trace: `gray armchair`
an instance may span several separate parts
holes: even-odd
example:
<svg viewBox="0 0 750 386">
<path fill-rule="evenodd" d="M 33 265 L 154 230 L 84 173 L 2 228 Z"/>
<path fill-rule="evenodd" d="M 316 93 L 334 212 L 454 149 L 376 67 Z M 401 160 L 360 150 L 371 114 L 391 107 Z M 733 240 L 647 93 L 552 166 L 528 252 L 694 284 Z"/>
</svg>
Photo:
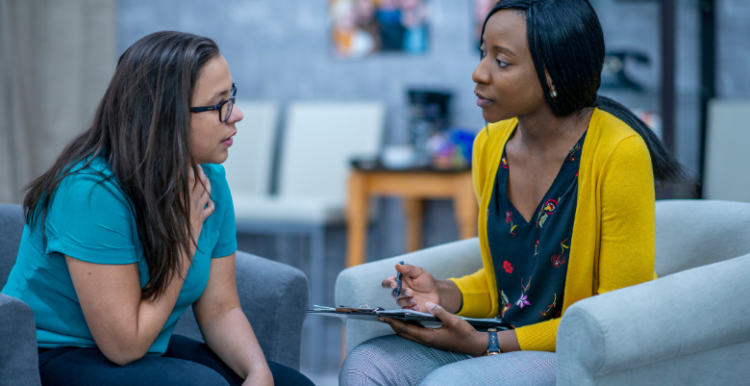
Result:
<svg viewBox="0 0 750 386">
<path fill-rule="evenodd" d="M 299 370 L 300 358 L 301 332 L 308 302 L 308 284 L 306 276 L 300 271 L 292 267 L 238 251 L 237 256 L 237 282 L 241 305 L 253 328 L 267 359 Z M 31 308 L 20 300 L 0 294 L 0 385 L 40 386 L 34 317 Z M 16 258 L 24 223 L 21 207 L 16 205 L 0 205 L 0 288 L 4 286 Z M 175 333 L 203 341 L 192 311 L 188 309 L 179 321 Z"/>
<path fill-rule="evenodd" d="M 750 369 L 744 365 L 750 361 L 750 297 L 746 292 L 750 278 L 750 204 L 722 201 L 669 200 L 656 202 L 656 270 L 661 279 L 579 301 L 568 309 L 560 324 L 557 341 L 558 385 L 731 385 L 748 384 Z M 380 288 L 381 279 L 394 273 L 393 266 L 400 260 L 425 267 L 440 279 L 474 272 L 482 266 L 477 238 L 452 243 L 348 269 L 340 274 L 336 283 L 336 304 L 382 306 L 395 305 L 388 292 Z M 347 352 L 368 339 L 393 333 L 387 325 L 375 322 L 346 320 Z"/>
</svg>

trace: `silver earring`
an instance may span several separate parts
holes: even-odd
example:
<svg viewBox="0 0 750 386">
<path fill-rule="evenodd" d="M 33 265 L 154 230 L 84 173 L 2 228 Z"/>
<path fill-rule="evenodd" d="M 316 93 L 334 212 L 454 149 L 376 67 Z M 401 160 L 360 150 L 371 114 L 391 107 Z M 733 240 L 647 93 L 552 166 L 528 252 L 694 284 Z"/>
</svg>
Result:
<svg viewBox="0 0 750 386">
<path fill-rule="evenodd" d="M 552 98 L 556 98 L 557 97 L 557 93 L 556 90 L 553 89 L 550 94 Z"/>
</svg>

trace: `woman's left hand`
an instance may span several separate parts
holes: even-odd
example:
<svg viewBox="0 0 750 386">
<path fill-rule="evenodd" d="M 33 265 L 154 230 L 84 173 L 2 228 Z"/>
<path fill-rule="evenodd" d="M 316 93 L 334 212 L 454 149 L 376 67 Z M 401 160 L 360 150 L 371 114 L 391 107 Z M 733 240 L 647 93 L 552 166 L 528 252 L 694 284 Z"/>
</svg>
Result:
<svg viewBox="0 0 750 386">
<path fill-rule="evenodd" d="M 459 317 L 448 312 L 442 307 L 428 301 L 427 306 L 430 313 L 442 321 L 443 325 L 438 328 L 428 328 L 409 323 L 393 318 L 379 317 L 378 320 L 389 324 L 399 336 L 422 344 L 431 347 L 480 357 L 487 349 L 489 338 L 488 333 L 478 331 L 466 321 Z"/>
</svg>

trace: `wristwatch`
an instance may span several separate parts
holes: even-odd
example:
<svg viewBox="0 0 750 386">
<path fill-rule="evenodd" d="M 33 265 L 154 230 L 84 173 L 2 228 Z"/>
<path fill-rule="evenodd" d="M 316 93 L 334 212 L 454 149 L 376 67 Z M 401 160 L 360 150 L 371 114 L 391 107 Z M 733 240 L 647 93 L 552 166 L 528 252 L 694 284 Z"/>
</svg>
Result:
<svg viewBox="0 0 750 386">
<path fill-rule="evenodd" d="M 490 328 L 486 331 L 489 333 L 489 341 L 487 350 L 484 355 L 485 356 L 492 355 L 496 355 L 502 353 L 499 346 L 497 334 L 497 328 Z"/>
</svg>

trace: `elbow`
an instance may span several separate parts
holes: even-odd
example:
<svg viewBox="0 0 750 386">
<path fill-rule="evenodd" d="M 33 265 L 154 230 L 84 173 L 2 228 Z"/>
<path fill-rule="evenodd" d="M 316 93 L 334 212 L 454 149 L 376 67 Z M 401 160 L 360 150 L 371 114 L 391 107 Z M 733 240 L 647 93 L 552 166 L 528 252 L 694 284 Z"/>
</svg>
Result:
<svg viewBox="0 0 750 386">
<path fill-rule="evenodd" d="M 118 354 L 110 355 L 105 354 L 105 357 L 111 362 L 119 366 L 124 366 L 139 359 L 144 356 Z"/>
<path fill-rule="evenodd" d="M 111 362 L 120 366 L 124 366 L 140 359 L 146 355 L 148 348 L 143 349 L 133 344 L 127 344 L 126 342 L 122 342 L 122 344 L 104 345 L 100 345 L 99 348 L 104 356 Z"/>
</svg>

